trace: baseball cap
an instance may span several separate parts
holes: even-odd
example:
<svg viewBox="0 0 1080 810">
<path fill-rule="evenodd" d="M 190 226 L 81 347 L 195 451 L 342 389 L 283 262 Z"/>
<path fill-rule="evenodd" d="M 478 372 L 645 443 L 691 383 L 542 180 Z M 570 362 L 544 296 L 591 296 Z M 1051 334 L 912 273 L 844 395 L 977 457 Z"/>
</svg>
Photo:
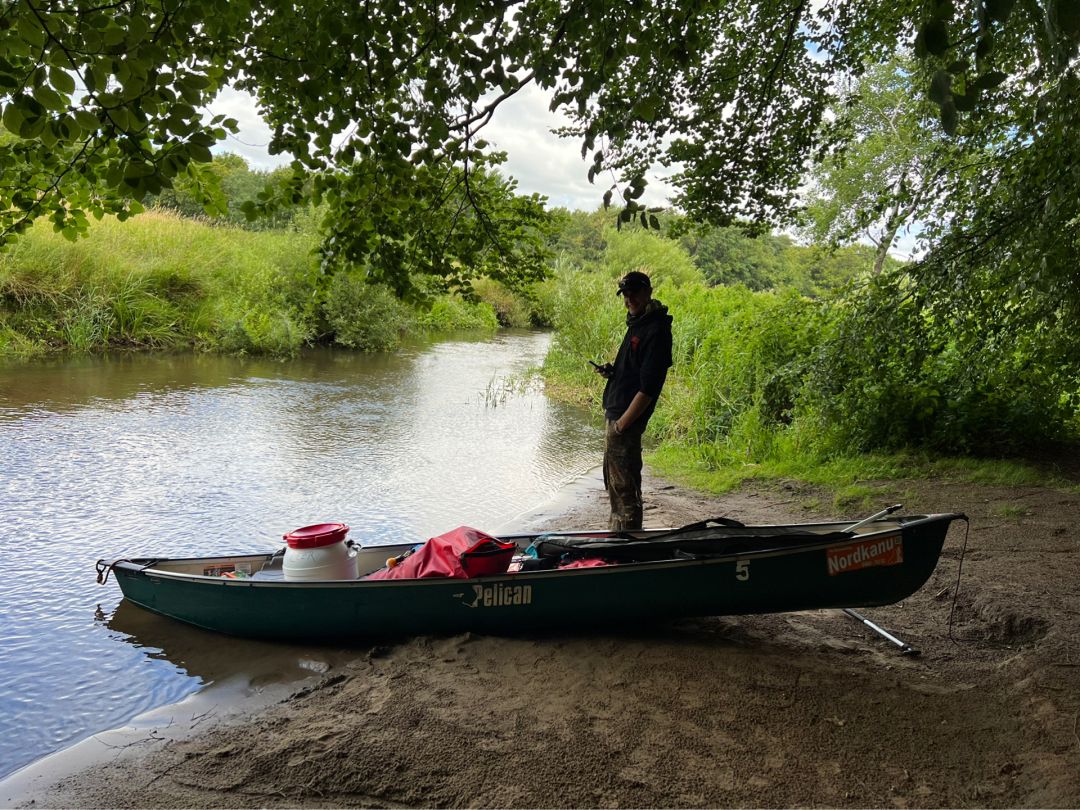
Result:
<svg viewBox="0 0 1080 810">
<path fill-rule="evenodd" d="M 651 282 L 649 278 L 645 273 L 638 271 L 630 271 L 619 280 L 616 295 L 621 295 L 627 292 L 635 292 L 639 290 L 651 290 Z"/>
</svg>

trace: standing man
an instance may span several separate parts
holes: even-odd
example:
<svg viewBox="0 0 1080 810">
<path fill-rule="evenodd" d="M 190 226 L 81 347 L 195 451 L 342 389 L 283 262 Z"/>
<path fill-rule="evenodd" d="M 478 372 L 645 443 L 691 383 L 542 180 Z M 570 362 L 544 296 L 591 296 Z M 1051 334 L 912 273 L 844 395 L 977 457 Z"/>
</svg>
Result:
<svg viewBox="0 0 1080 810">
<path fill-rule="evenodd" d="M 614 363 L 597 367 L 597 372 L 608 379 L 602 398 L 606 419 L 606 444 L 604 460 L 604 479 L 611 503 L 610 530 L 630 530 L 642 528 L 643 506 L 641 490 L 642 452 L 642 436 L 663 387 L 668 369 L 672 364 L 672 319 L 666 307 L 652 297 L 651 281 L 645 273 L 632 270 L 618 282 L 617 295 L 621 295 L 627 311 L 627 330 Z"/>
</svg>

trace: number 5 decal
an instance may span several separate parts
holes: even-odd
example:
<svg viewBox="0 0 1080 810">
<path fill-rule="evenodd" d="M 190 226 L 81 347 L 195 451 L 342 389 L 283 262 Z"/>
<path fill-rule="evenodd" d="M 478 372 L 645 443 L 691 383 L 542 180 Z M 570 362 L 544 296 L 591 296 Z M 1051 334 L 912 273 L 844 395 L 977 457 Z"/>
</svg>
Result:
<svg viewBox="0 0 1080 810">
<path fill-rule="evenodd" d="M 750 579 L 749 560 L 738 560 L 736 564 L 736 579 L 740 581 L 746 581 Z"/>
</svg>

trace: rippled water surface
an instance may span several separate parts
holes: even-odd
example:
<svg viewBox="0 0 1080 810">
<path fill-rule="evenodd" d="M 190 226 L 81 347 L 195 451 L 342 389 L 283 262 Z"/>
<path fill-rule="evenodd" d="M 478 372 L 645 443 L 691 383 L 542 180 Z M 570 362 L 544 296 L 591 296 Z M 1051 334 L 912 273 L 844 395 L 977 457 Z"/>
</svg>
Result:
<svg viewBox="0 0 1080 810">
<path fill-rule="evenodd" d="M 602 436 L 582 412 L 548 400 L 522 376 L 544 359 L 548 335 L 509 332 L 487 341 L 445 341 L 382 357 L 317 351 L 288 362 L 195 356 L 100 358 L 0 369 L 0 517 L 3 527 L 0 599 L 0 776 L 95 731 L 116 726 L 148 708 L 169 703 L 261 656 L 281 654 L 282 647 L 233 640 L 183 627 L 124 603 L 114 582 L 98 587 L 93 562 L 102 557 L 255 552 L 279 548 L 284 531 L 316 522 L 341 521 L 352 526 L 351 538 L 368 543 L 420 540 L 462 524 L 492 531 L 550 498 L 558 488 L 600 462 Z"/>
</svg>

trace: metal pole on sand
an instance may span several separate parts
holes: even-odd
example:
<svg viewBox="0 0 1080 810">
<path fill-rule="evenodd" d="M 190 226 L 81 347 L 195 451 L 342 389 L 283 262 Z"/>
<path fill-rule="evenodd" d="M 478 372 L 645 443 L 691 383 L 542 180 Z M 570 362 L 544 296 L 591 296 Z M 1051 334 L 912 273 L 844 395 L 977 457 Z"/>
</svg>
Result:
<svg viewBox="0 0 1080 810">
<path fill-rule="evenodd" d="M 897 638 L 882 628 L 866 618 L 854 610 L 849 608 L 843 608 L 842 612 L 860 622 L 898 647 L 903 655 L 916 656 L 920 654 L 920 651 L 903 641 Z"/>
</svg>

